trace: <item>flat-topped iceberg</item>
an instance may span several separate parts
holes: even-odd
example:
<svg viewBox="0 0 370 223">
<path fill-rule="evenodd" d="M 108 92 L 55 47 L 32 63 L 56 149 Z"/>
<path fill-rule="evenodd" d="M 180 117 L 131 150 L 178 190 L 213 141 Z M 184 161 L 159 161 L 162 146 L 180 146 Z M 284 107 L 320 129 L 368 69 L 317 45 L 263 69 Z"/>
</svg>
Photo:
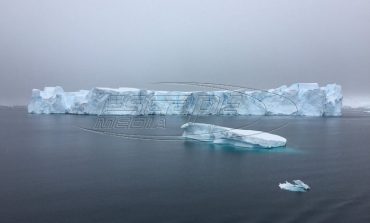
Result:
<svg viewBox="0 0 370 223">
<path fill-rule="evenodd" d="M 275 89 L 246 91 L 242 90 L 202 91 L 163 91 L 145 90 L 133 88 L 94 88 L 90 90 L 82 90 L 75 92 L 66 92 L 60 87 L 45 87 L 44 90 L 33 89 L 31 100 L 28 106 L 28 112 L 39 114 L 64 113 L 74 114 L 109 115 L 146 115 L 150 114 L 171 115 L 287 115 L 310 116 L 341 116 L 342 101 L 341 86 L 334 84 L 330 84 L 324 87 L 320 87 L 315 83 L 299 83 L 288 86 L 283 86 Z"/>
<path fill-rule="evenodd" d="M 287 141 L 286 139 L 280 136 L 260 131 L 238 129 L 234 129 L 220 126 L 202 123 L 194 123 L 190 122 L 181 126 L 184 131 L 182 136 L 186 138 L 209 142 L 216 144 L 227 144 L 239 147 L 257 147 L 268 148 L 281 147 L 286 145 Z"/>
</svg>

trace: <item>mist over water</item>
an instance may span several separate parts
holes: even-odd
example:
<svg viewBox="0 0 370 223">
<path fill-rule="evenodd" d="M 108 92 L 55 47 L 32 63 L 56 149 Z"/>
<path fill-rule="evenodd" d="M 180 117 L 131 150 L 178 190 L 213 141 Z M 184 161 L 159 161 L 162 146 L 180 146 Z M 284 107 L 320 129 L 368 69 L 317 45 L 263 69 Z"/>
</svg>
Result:
<svg viewBox="0 0 370 223">
<path fill-rule="evenodd" d="M 263 89 L 274 88 L 284 84 L 299 82 L 337 83 L 342 85 L 345 97 L 370 95 L 368 86 L 370 67 L 370 31 L 367 27 L 370 21 L 370 2 L 365 0 L 285 1 L 223 1 L 219 0 L 189 1 L 146 0 L 130 1 L 103 1 L 69 0 L 61 2 L 45 1 L 6 0 L 0 2 L 0 50 L 0 104 L 26 104 L 29 100 L 32 88 L 42 88 L 46 86 L 62 86 L 68 91 L 87 89 L 98 86 L 152 88 L 151 82 L 164 81 L 192 81 L 236 84 Z M 161 86 L 164 90 L 170 89 L 174 90 L 173 86 Z"/>
</svg>

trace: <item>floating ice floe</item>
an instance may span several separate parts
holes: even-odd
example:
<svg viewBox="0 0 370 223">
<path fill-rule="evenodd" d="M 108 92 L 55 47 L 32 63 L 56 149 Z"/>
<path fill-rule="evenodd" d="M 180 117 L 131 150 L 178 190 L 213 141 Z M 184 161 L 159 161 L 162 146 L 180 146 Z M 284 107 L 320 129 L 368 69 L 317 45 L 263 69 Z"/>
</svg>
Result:
<svg viewBox="0 0 370 223">
<path fill-rule="evenodd" d="M 297 83 L 290 86 L 282 86 L 278 88 L 267 90 L 240 90 L 236 91 L 230 90 L 204 91 L 161 91 L 130 88 L 106 88 L 96 87 L 90 90 L 82 90 L 74 92 L 65 92 L 62 87 L 45 87 L 44 90 L 33 89 L 31 100 L 28 106 L 28 112 L 39 114 L 64 113 L 74 114 L 107 115 L 147 115 L 151 114 L 162 115 L 181 115 L 185 114 L 198 115 L 284 115 L 307 116 L 341 116 L 342 100 L 341 86 L 336 84 L 331 84 L 321 87 L 316 83 Z"/>
<path fill-rule="evenodd" d="M 268 148 L 281 147 L 286 145 L 287 141 L 286 139 L 280 136 L 260 131 L 238 129 L 234 129 L 220 126 L 202 123 L 194 123 L 190 122 L 181 126 L 182 130 L 184 128 L 183 137 L 197 140 L 210 142 L 216 144 L 227 144 L 239 147 L 257 147 Z"/>
<path fill-rule="evenodd" d="M 305 192 L 311 189 L 310 188 L 310 187 L 302 181 L 300 180 L 293 180 L 293 184 L 287 181 L 284 183 L 280 183 L 279 185 L 280 189 L 296 192 Z"/>
</svg>

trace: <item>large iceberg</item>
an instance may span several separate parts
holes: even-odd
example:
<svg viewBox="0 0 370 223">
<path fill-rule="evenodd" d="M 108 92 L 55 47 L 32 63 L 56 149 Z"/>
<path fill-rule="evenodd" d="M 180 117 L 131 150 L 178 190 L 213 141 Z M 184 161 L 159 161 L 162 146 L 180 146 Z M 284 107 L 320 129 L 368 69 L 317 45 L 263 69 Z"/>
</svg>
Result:
<svg viewBox="0 0 370 223">
<path fill-rule="evenodd" d="M 242 147 L 257 147 L 268 148 L 281 147 L 286 145 L 287 141 L 286 139 L 280 136 L 260 131 L 229 128 L 210 124 L 200 123 L 194 123 L 190 122 L 181 126 L 184 131 L 182 136 L 186 138 L 209 142 L 216 144 L 228 144 L 233 146 Z"/>
<path fill-rule="evenodd" d="M 324 87 L 320 87 L 317 83 L 298 83 L 290 86 L 282 86 L 276 89 L 264 90 L 231 90 L 209 91 L 163 91 L 147 90 L 132 88 L 103 88 L 97 87 L 90 90 L 82 90 L 75 92 L 65 92 L 62 87 L 45 87 L 44 90 L 33 89 L 31 100 L 28 106 L 28 112 L 40 114 L 60 113 L 102 115 L 145 115 L 149 114 L 172 115 L 287 115 L 310 116 L 341 116 L 342 100 L 341 86 L 336 84 L 329 84 Z"/>
</svg>

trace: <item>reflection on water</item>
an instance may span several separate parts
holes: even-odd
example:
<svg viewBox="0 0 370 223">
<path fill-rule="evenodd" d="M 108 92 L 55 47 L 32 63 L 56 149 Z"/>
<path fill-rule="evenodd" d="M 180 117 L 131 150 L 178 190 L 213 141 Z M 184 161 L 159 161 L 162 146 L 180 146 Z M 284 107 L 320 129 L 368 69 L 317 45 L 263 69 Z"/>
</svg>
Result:
<svg viewBox="0 0 370 223">
<path fill-rule="evenodd" d="M 269 153 L 282 153 L 297 154 L 301 154 L 305 153 L 305 152 L 295 148 L 289 147 L 279 147 L 271 149 L 262 148 L 254 147 L 249 148 L 245 147 L 237 147 L 227 144 L 215 144 L 207 142 L 203 142 L 195 140 L 189 139 L 184 139 L 184 142 L 186 149 L 201 149 L 214 150 L 220 152 L 225 152 L 246 153 L 262 153 L 260 154 Z"/>
</svg>

